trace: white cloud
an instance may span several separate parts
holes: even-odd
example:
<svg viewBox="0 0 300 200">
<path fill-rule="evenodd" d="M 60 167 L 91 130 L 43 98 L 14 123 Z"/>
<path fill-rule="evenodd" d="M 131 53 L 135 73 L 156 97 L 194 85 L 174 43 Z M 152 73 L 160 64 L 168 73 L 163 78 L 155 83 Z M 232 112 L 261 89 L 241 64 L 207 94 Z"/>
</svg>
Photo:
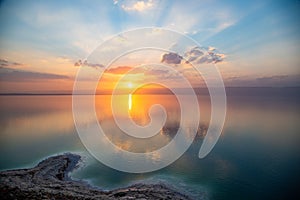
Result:
<svg viewBox="0 0 300 200">
<path fill-rule="evenodd" d="M 43 43 L 42 47 L 48 42 L 51 46 L 54 44 L 60 44 L 61 51 L 65 51 L 66 48 L 72 54 L 76 54 L 75 56 L 85 57 L 102 41 L 114 33 L 114 28 L 112 23 L 108 14 L 109 12 L 108 7 L 97 4 L 95 4 L 94 11 L 98 11 L 93 20 L 87 20 L 89 16 L 79 7 L 74 6 L 66 7 L 60 7 L 54 10 L 46 3 L 33 4 L 31 4 L 24 8 L 22 12 L 16 8 L 14 8 L 13 13 L 15 15 L 26 25 L 37 31 L 29 36 L 31 37 L 34 33 L 35 43 L 38 44 Z M 56 51 L 51 50 L 55 55 L 57 51 L 61 54 L 56 47 Z"/>
<path fill-rule="evenodd" d="M 126 6 L 125 4 L 122 5 L 122 9 L 126 11 L 135 11 L 140 12 L 150 9 L 154 7 L 153 1 L 151 0 L 147 0 L 149 1 L 138 1 L 132 4 L 133 3 L 129 4 L 127 2 Z"/>
<path fill-rule="evenodd" d="M 213 63 L 215 64 L 223 61 L 226 56 L 225 55 L 225 54 L 218 53 L 218 52 L 215 47 L 193 47 L 193 48 L 186 52 L 185 51 L 184 58 L 186 59 L 186 63 L 201 64 L 206 64 Z M 165 53 L 162 57 L 161 63 L 162 62 L 170 64 L 178 64 L 182 63 L 182 61 L 183 57 L 175 53 Z"/>
<path fill-rule="evenodd" d="M 171 29 L 173 29 L 192 36 L 196 36 L 197 40 L 201 42 L 210 37 L 222 31 L 231 26 L 235 25 L 240 17 L 232 7 L 224 6 L 217 6 L 209 1 L 196 1 L 188 3 L 184 1 L 174 1 L 174 3 L 167 8 L 169 9 L 161 20 L 162 20 L 162 25 Z"/>
</svg>

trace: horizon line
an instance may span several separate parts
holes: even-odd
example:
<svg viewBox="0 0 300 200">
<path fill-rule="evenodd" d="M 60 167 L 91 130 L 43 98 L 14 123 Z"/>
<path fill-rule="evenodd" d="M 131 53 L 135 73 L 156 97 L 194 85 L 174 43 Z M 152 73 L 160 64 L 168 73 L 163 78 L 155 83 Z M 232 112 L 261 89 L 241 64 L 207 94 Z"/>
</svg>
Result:
<svg viewBox="0 0 300 200">
<path fill-rule="evenodd" d="M 76 93 L 76 94 L 71 91 L 62 92 L 60 91 L 53 91 L 45 92 L 47 91 L 29 92 L 0 92 L 1 97 L 2 96 L 9 95 L 13 96 L 24 95 L 112 95 L 112 90 L 101 90 L 94 93 L 90 91 L 83 91 L 80 93 Z M 226 92 L 227 94 L 233 92 L 250 92 L 249 89 L 260 90 L 265 90 L 263 91 L 269 90 L 284 91 L 289 91 L 283 89 L 300 89 L 300 86 L 275 87 L 254 87 L 252 86 L 248 87 L 242 86 L 240 87 L 225 87 Z M 153 89 L 149 88 L 147 88 L 142 91 L 135 93 L 138 95 L 173 95 L 172 91 L 169 90 L 171 89 L 165 88 L 157 88 Z M 195 90 L 195 94 L 209 94 L 208 89 L 209 88 L 192 88 Z M 118 95 L 124 95 L 129 93 L 124 90 L 121 91 L 114 94 Z M 185 95 L 184 90 L 187 88 L 175 88 L 181 90 L 180 94 Z M 244 91 L 240 89 L 246 89 L 249 91 Z M 236 89 L 236 91 L 232 91 L 232 89 Z"/>
</svg>

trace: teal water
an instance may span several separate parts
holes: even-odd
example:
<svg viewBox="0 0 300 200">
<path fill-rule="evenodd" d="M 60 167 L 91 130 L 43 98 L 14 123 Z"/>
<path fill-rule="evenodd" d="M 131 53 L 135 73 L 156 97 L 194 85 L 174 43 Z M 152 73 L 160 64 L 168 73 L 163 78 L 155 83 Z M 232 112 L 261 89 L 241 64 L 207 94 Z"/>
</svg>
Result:
<svg viewBox="0 0 300 200">
<path fill-rule="evenodd" d="M 77 152 L 84 156 L 84 166 L 71 174 L 75 178 L 84 179 L 104 189 L 108 189 L 126 186 L 138 182 L 162 182 L 170 185 L 176 189 L 192 194 L 197 200 L 200 196 L 206 199 L 287 199 L 296 194 L 300 173 L 300 115 L 299 98 L 291 95 L 280 96 L 276 95 L 245 96 L 237 95 L 228 96 L 228 108 L 226 121 L 222 135 L 212 152 L 202 160 L 197 157 L 203 138 L 201 134 L 197 136 L 192 145 L 182 157 L 164 169 L 152 173 L 132 174 L 117 171 L 98 162 L 86 151 L 77 134 L 72 117 L 72 96 L 34 96 L 0 96 L 0 170 L 16 168 L 31 167 L 47 156 L 64 152 Z M 168 142 L 174 135 L 177 126 L 180 113 L 178 106 L 170 95 L 142 95 L 151 103 L 154 98 L 167 107 L 168 115 L 167 125 L 164 129 L 165 134 L 161 143 L 152 141 L 150 147 L 157 148 Z M 121 138 L 113 138 L 112 136 L 121 134 L 114 128 L 111 117 L 105 107 L 109 99 L 108 97 L 99 95 L 96 99 L 96 105 L 99 122 L 111 129 L 108 134 L 112 141 L 123 144 Z M 209 121 L 210 113 L 210 104 L 208 96 L 198 96 L 202 117 L 200 123 L 204 134 Z M 139 124 L 147 121 L 144 111 L 134 116 Z M 134 145 L 129 145 L 122 148 L 133 149 Z M 141 107 L 149 105 L 145 103 Z"/>
</svg>

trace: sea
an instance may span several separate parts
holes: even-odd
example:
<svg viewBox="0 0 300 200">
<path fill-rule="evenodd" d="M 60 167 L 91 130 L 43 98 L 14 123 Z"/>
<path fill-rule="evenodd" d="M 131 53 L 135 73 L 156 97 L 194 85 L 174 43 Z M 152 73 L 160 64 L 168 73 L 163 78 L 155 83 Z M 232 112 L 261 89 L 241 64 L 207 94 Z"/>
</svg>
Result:
<svg viewBox="0 0 300 200">
<path fill-rule="evenodd" d="M 196 199 L 250 199 L 290 199 L 297 195 L 300 176 L 300 97 L 299 88 L 291 89 L 279 88 L 270 92 L 268 88 L 258 90 L 242 88 L 237 91 L 227 91 L 227 109 L 225 123 L 220 137 L 211 152 L 204 158 L 198 158 L 199 150 L 207 133 L 211 118 L 211 103 L 209 94 L 198 94 L 197 98 L 200 114 L 199 126 L 196 130 L 196 136 L 191 138 L 192 142 L 190 146 L 181 156 L 168 166 L 152 172 L 136 173 L 123 172 L 106 165 L 94 157 L 90 150 L 81 140 L 75 125 L 72 104 L 72 95 L 28 94 L 24 95 L 18 94 L 0 95 L 0 170 L 15 169 L 32 167 L 47 157 L 68 152 L 76 153 L 82 155 L 82 161 L 79 167 L 69 175 L 76 180 L 83 180 L 104 190 L 108 190 L 127 186 L 137 183 L 161 183 L 187 194 Z M 181 119 L 181 104 L 176 96 L 169 94 L 140 94 L 129 96 L 121 93 L 117 99 L 119 112 L 113 113 L 111 107 L 111 95 L 94 95 L 94 107 L 97 120 L 106 136 L 102 139 L 108 140 L 120 149 L 131 152 L 140 153 L 155 151 L 163 147 L 172 141 L 178 132 L 182 120 L 188 123 L 190 119 Z M 128 117 L 141 127 L 145 126 L 151 122 L 150 107 L 155 104 L 159 104 L 165 109 L 166 119 L 165 123 L 155 136 L 148 138 L 136 138 L 127 135 L 117 126 L 114 116 Z M 192 120 L 197 109 L 191 107 L 189 118 Z M 104 149 L 104 154 L 109 157 L 113 153 Z M 119 161 L 115 161 L 116 165 L 126 164 Z M 90 97 L 81 94 L 82 99 Z M 134 167 L 134 159 L 130 161 Z"/>
</svg>

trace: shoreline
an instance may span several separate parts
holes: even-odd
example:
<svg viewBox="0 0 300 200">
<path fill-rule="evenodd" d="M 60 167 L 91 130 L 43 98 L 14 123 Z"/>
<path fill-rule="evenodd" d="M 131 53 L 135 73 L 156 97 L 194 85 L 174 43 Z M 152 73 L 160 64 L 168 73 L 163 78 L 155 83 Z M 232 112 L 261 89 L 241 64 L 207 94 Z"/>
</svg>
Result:
<svg viewBox="0 0 300 200">
<path fill-rule="evenodd" d="M 41 161 L 33 168 L 10 170 L 0 172 L 0 187 L 1 199 L 5 200 L 8 199 L 113 199 L 151 199 L 149 200 L 160 199 L 191 200 L 192 198 L 184 194 L 178 192 L 163 184 L 148 184 L 138 183 L 127 187 L 110 190 L 102 190 L 87 183 L 83 180 L 73 180 L 68 174 L 78 167 L 81 160 L 81 156 L 73 153 L 64 153 L 64 154 L 48 157 Z"/>
</svg>

